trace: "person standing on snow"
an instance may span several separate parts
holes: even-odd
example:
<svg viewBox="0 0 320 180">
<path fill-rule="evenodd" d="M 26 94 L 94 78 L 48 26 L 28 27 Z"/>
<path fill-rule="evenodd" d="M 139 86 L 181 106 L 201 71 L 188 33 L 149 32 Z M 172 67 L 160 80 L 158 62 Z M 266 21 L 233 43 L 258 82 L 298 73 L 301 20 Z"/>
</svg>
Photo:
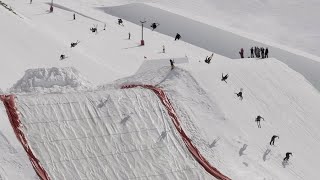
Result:
<svg viewBox="0 0 320 180">
<path fill-rule="evenodd" d="M 261 49 L 261 56 L 263 60 L 265 57 L 265 51 L 264 53 L 265 50 L 262 46 Z"/>
<path fill-rule="evenodd" d="M 268 48 L 266 48 L 265 51 L 265 58 L 268 58 Z"/>
<path fill-rule="evenodd" d="M 291 154 L 292 157 L 292 153 L 291 152 L 287 152 L 285 158 L 284 157 L 283 161 L 286 162 L 289 160 Z"/>
<path fill-rule="evenodd" d="M 254 50 L 252 46 L 250 50 L 251 52 L 251 58 L 254 58 Z"/>
<path fill-rule="evenodd" d="M 129 31 L 128 36 L 129 41 L 131 37 L 131 33 Z"/>
<path fill-rule="evenodd" d="M 264 118 L 259 115 L 258 115 L 255 120 L 257 122 L 258 128 L 261 128 L 261 123 L 260 125 L 261 118 L 264 122 Z"/>
<path fill-rule="evenodd" d="M 74 12 L 73 14 L 73 20 L 77 19 L 76 18 L 76 16 Z"/>
<path fill-rule="evenodd" d="M 163 50 L 162 52 L 165 53 L 165 46 L 163 44 L 162 48 L 163 47 L 162 51 Z"/>
<path fill-rule="evenodd" d="M 242 47 L 239 53 L 241 58 L 244 58 L 244 51 Z"/>
<path fill-rule="evenodd" d="M 270 142 L 270 145 L 274 145 L 275 138 L 278 138 L 279 140 L 279 136 L 273 135 Z"/>
<path fill-rule="evenodd" d="M 173 70 L 175 66 L 174 65 L 174 60 L 170 59 L 171 70 Z"/>
</svg>

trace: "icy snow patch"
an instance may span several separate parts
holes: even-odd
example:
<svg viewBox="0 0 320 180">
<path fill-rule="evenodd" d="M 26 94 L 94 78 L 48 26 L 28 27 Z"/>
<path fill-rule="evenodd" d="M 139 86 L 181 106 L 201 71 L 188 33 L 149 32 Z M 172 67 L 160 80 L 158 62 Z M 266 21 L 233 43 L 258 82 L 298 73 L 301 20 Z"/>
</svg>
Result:
<svg viewBox="0 0 320 180">
<path fill-rule="evenodd" d="M 25 75 L 19 80 L 13 86 L 10 90 L 11 92 L 20 93 L 30 93 L 34 92 L 51 93 L 68 92 L 86 90 L 90 89 L 91 83 L 82 76 L 79 71 L 72 67 L 65 67 L 61 68 L 54 67 L 50 68 L 42 68 L 32 69 L 26 70 Z"/>
</svg>

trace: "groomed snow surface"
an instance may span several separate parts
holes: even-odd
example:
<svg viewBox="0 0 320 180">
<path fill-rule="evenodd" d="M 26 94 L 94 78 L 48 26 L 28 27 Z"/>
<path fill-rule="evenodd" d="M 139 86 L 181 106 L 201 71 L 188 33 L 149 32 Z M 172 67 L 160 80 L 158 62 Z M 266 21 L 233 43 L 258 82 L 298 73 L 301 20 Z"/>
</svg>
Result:
<svg viewBox="0 0 320 180">
<path fill-rule="evenodd" d="M 320 98 L 319 93 L 303 76 L 276 59 L 231 59 L 215 54 L 210 64 L 203 63 L 204 58 L 212 53 L 182 41 L 175 41 L 170 37 L 145 28 L 146 46 L 139 46 L 141 27 L 125 21 L 123 26 L 117 25 L 117 18 L 91 7 L 101 7 L 110 1 L 93 1 L 81 3 L 72 0 L 64 1 L 55 0 L 56 6 L 51 14 L 46 12 L 49 8 L 46 1 L 34 1 L 31 5 L 27 2 L 8 0 L 7 2 L 20 16 L 14 14 L 4 8 L 0 8 L 0 17 L 3 33 L 0 33 L 0 47 L 5 66 L 1 69 L 0 88 L 8 94 L 15 93 L 17 97 L 15 100 L 22 125 L 17 127 L 22 130 L 32 151 L 51 179 L 214 179 L 195 159 L 186 147 L 161 101 L 152 91 L 143 88 L 121 89 L 124 85 L 137 84 L 148 84 L 164 90 L 180 121 L 181 127 L 204 158 L 222 173 L 232 179 L 275 180 L 318 179 L 318 168 L 320 145 L 319 116 Z M 39 179 L 14 133 L 1 103 L 0 122 L 0 179 Z M 294 152 L 288 164 L 281 163 L 286 152 Z M 258 114 L 266 119 L 261 122 L 262 128 L 258 128 L 254 120 Z M 268 144 L 272 135 L 279 135 L 274 147 Z M 177 68 L 171 71 L 169 65 L 169 59 L 175 59 Z M 98 23 L 98 34 L 91 33 L 89 28 Z M 221 73 L 230 74 L 227 83 L 221 81 Z M 235 94 L 242 88 L 244 100 L 239 100 Z M 70 49 L 70 42 L 81 41 L 76 47 Z M 59 61 L 60 54 L 68 55 L 65 60 Z M 77 12 L 75 22 L 72 18 L 73 11 Z M 163 44 L 166 48 L 166 53 L 162 53 Z M 107 26 L 105 30 L 101 30 L 105 22 Z M 132 40 L 127 40 L 130 31 Z M 306 69 L 301 61 L 301 69 Z"/>
</svg>

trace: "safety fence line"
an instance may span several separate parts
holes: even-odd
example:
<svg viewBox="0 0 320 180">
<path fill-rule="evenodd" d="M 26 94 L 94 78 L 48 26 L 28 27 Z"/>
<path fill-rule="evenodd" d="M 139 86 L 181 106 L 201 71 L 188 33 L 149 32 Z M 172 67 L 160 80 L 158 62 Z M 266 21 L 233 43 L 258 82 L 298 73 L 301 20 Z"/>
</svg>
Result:
<svg viewBox="0 0 320 180">
<path fill-rule="evenodd" d="M 35 156 L 31 149 L 25 136 L 22 130 L 22 126 L 17 109 L 15 101 L 15 96 L 13 95 L 0 95 L 0 98 L 4 105 L 6 109 L 7 114 L 12 127 L 17 138 L 19 140 L 27 154 L 32 165 L 35 171 L 41 180 L 50 180 L 50 179 L 47 173 L 42 166 L 39 161 Z"/>
<path fill-rule="evenodd" d="M 165 107 L 169 115 L 175 126 L 186 146 L 189 151 L 201 166 L 209 173 L 216 178 L 220 180 L 231 180 L 231 179 L 220 172 L 219 171 L 219 170 L 214 167 L 202 156 L 200 152 L 195 145 L 192 144 L 191 139 L 190 139 L 182 128 L 180 124 L 180 122 L 176 112 L 171 103 L 169 99 L 163 90 L 154 86 L 150 85 L 137 85 L 133 84 L 131 85 L 125 85 L 120 88 L 122 89 L 126 89 L 138 87 L 142 87 L 153 91 L 159 98 L 162 103 Z"/>
</svg>

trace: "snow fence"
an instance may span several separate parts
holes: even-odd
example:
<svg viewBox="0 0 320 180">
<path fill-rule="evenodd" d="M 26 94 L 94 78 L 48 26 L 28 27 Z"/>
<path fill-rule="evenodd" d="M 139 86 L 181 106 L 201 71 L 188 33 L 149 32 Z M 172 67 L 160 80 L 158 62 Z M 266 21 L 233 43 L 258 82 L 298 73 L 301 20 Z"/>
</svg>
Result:
<svg viewBox="0 0 320 180">
<path fill-rule="evenodd" d="M 179 119 L 168 98 L 161 89 L 151 86 L 140 86 L 153 91 L 147 91 L 141 88 L 133 88 L 137 85 L 123 87 L 122 90 L 116 90 L 63 94 L 28 95 L 12 96 L 2 96 L 11 124 L 18 138 L 24 147 L 35 170 L 41 179 L 64 179 L 68 180 L 79 179 L 187 179 L 210 179 L 215 178 L 225 180 L 230 180 L 207 162 L 193 144 L 180 125 Z M 153 92 L 160 98 L 160 102 Z"/>
<path fill-rule="evenodd" d="M 11 125 L 17 138 L 22 145 L 27 154 L 32 165 L 35 171 L 40 178 L 40 179 L 45 180 L 50 180 L 47 173 L 43 168 L 39 161 L 35 156 L 32 150 L 29 145 L 27 140 L 22 129 L 22 126 L 18 113 L 14 99 L 15 99 L 15 96 L 11 95 L 7 96 L 1 95 L 0 98 L 3 102 Z"/>
</svg>

